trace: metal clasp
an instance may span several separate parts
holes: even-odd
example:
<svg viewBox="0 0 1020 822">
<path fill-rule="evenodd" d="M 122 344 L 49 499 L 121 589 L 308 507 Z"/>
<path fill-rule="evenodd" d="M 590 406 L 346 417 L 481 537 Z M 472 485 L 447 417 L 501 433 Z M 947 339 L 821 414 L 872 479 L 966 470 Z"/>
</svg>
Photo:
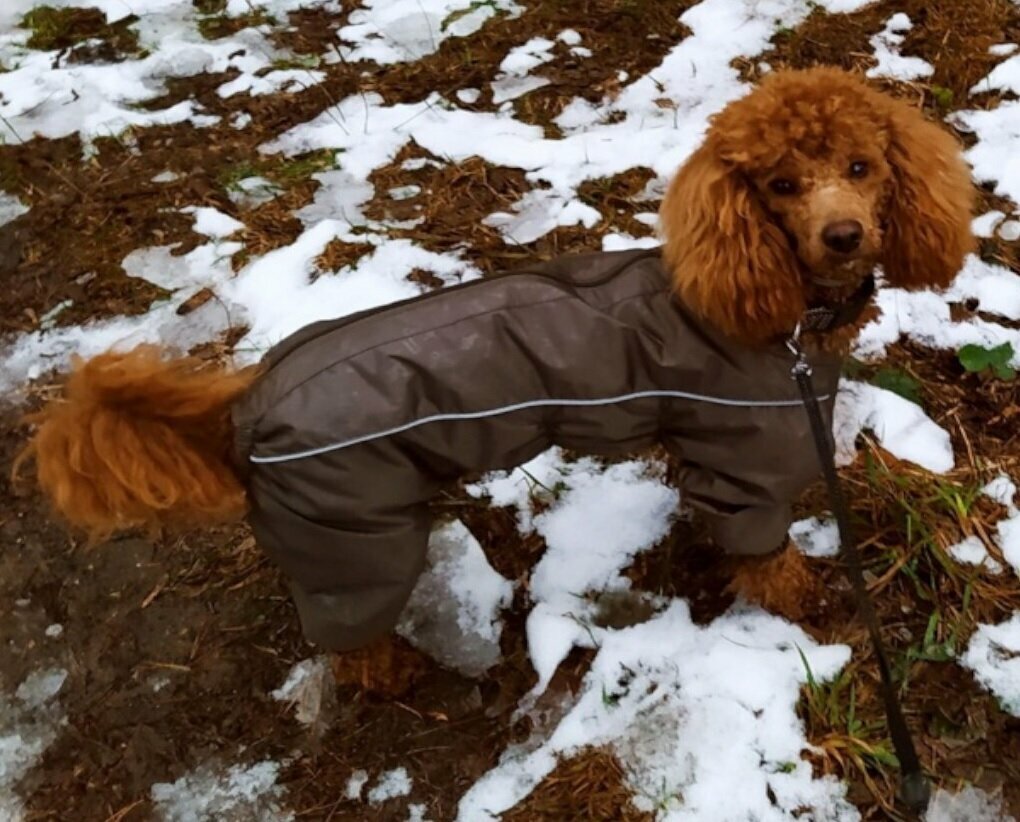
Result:
<svg viewBox="0 0 1020 822">
<path fill-rule="evenodd" d="M 786 342 L 787 349 L 795 356 L 795 362 L 791 369 L 791 378 L 795 380 L 806 376 L 810 376 L 813 372 L 810 364 L 800 342 L 802 329 L 801 322 L 798 322 L 790 338 Z"/>
</svg>

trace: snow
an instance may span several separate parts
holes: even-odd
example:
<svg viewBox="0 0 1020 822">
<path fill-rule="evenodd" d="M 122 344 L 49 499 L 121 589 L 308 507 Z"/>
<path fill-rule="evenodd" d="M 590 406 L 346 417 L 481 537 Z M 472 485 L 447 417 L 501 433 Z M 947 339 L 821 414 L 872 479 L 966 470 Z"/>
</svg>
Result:
<svg viewBox="0 0 1020 822">
<path fill-rule="evenodd" d="M 972 233 L 977 237 L 988 238 L 993 236 L 996 228 L 1002 221 L 1006 217 L 1005 213 L 999 210 L 991 210 L 979 216 L 972 221 Z"/>
<path fill-rule="evenodd" d="M 279 777 L 280 763 L 266 760 L 249 766 L 234 765 L 226 769 L 205 765 L 171 783 L 158 783 L 153 785 L 150 792 L 157 818 L 167 822 L 218 822 L 225 819 L 243 819 L 252 822 L 292 822 L 294 814 L 281 808 L 280 801 L 286 791 L 275 783 Z"/>
<path fill-rule="evenodd" d="M 789 530 L 790 537 L 799 550 L 807 556 L 818 558 L 825 558 L 837 556 L 840 550 L 840 543 L 837 523 L 831 519 L 820 519 L 816 516 L 793 522 Z"/>
<path fill-rule="evenodd" d="M 1001 474 L 983 488 L 982 492 L 1006 508 L 1006 516 L 997 523 L 995 540 L 1005 559 L 1020 576 L 1020 511 L 1014 502 L 1017 490 L 1014 482 L 1007 475 Z"/>
<path fill-rule="evenodd" d="M 415 646 L 441 663 L 467 676 L 479 676 L 500 661 L 501 611 L 511 604 L 514 586 L 492 568 L 478 542 L 461 521 L 455 520 L 434 530 L 430 537 L 426 570 L 419 579 L 397 627 L 397 631 Z"/>
<path fill-rule="evenodd" d="M 0 191 L 0 227 L 6 225 L 29 211 L 29 207 L 24 205 L 16 196 Z"/>
<path fill-rule="evenodd" d="M 273 699 L 290 704 L 295 707 L 295 717 L 300 724 L 315 728 L 321 727 L 324 719 L 323 711 L 328 707 L 334 697 L 335 684 L 329 659 L 325 654 L 300 661 L 292 667 L 283 685 L 271 693 Z"/>
<path fill-rule="evenodd" d="M 949 554 L 961 564 L 981 566 L 993 574 L 998 574 L 1002 572 L 1002 567 L 1000 563 L 991 557 L 983 541 L 978 536 L 970 536 L 948 548 Z"/>
<path fill-rule="evenodd" d="M 530 751 L 509 751 L 460 800 L 458 819 L 467 822 L 493 819 L 526 797 L 559 761 L 590 746 L 609 746 L 622 763 L 638 807 L 670 820 L 774 820 L 794 818 L 797 812 L 833 822 L 860 818 L 844 797 L 844 787 L 832 777 L 814 778 L 810 764 L 800 758 L 807 744 L 795 708 L 807 672 L 799 654 L 803 653 L 817 681 L 833 677 L 849 658 L 849 648 L 819 646 L 799 628 L 759 611 L 734 610 L 703 628 L 692 623 L 686 603 L 678 600 L 650 621 L 620 631 L 590 628 L 599 648 L 575 702 L 544 743 Z"/>
<path fill-rule="evenodd" d="M 243 223 L 212 207 L 199 207 L 189 206 L 182 209 L 184 213 L 194 214 L 195 218 L 193 230 L 210 238 L 223 239 L 245 228 Z"/>
<path fill-rule="evenodd" d="M 412 782 L 405 768 L 400 767 L 382 773 L 376 783 L 368 792 L 367 799 L 370 805 L 377 805 L 391 799 L 409 795 L 412 788 Z"/>
<path fill-rule="evenodd" d="M 480 29 L 485 22 L 498 14 L 516 15 L 522 9 L 512 0 L 491 0 L 482 4 L 469 0 L 364 0 L 360 7 L 349 14 L 347 24 L 339 29 L 338 36 L 341 42 L 340 53 L 344 61 L 370 60 L 381 65 L 413 61 L 434 53 L 447 38 L 467 36 Z"/>
<path fill-rule="evenodd" d="M 53 623 L 46 628 L 44 633 L 46 637 L 56 639 L 62 636 L 64 629 L 61 624 Z"/>
<path fill-rule="evenodd" d="M 1003 710 L 1016 717 L 1020 717 L 1020 612 L 1015 612 L 1011 618 L 997 625 L 980 624 L 970 640 L 966 650 L 960 659 L 961 664 L 972 671 L 977 681 L 997 698 Z"/>
<path fill-rule="evenodd" d="M 874 434 L 879 444 L 897 458 L 912 462 L 935 473 L 946 473 L 954 467 L 954 459 L 951 440 L 948 432 L 930 419 L 919 406 L 892 392 L 869 384 L 842 379 L 836 401 L 834 415 L 834 430 L 837 464 L 846 465 L 852 462 L 856 454 L 855 442 L 860 432 L 867 430 Z"/>
<path fill-rule="evenodd" d="M 25 774 L 37 763 L 45 751 L 55 740 L 66 720 L 56 698 L 67 677 L 67 671 L 57 668 L 36 670 L 21 682 L 13 695 L 0 692 L 0 818 L 8 822 L 21 822 L 26 813 L 16 787 Z"/>
<path fill-rule="evenodd" d="M 873 37 L 870 42 L 874 51 L 877 65 L 867 71 L 867 76 L 871 78 L 885 77 L 906 82 L 931 76 L 934 72 L 934 68 L 921 58 L 900 55 L 899 50 L 905 39 L 905 33 L 913 27 L 910 19 L 905 13 L 897 13 L 890 18 L 882 32 Z"/>
<path fill-rule="evenodd" d="M 980 789 L 973 786 L 967 786 L 955 794 L 946 790 L 937 790 L 934 794 L 925 815 L 925 822 L 1016 822 L 1014 817 L 1005 812 L 1001 797 L 992 797 Z"/>
<path fill-rule="evenodd" d="M 231 201 L 244 209 L 248 209 L 256 207 L 272 200 L 282 192 L 280 188 L 264 177 L 256 175 L 240 179 L 229 188 L 228 195 Z"/>
<path fill-rule="evenodd" d="M 354 770 L 346 783 L 344 797 L 350 800 L 357 800 L 361 798 L 363 789 L 369 778 L 368 773 L 363 769 Z"/>
</svg>

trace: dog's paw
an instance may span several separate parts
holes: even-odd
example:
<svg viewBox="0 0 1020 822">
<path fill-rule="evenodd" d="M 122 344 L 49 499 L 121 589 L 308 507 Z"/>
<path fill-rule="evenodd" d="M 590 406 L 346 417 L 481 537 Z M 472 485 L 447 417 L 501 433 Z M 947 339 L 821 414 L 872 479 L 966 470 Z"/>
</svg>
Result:
<svg viewBox="0 0 1020 822">
<path fill-rule="evenodd" d="M 361 649 L 331 655 L 331 665 L 336 683 L 341 686 L 354 686 L 366 693 L 387 698 L 396 698 L 405 695 L 429 667 L 428 659 L 402 639 L 395 636 L 387 636 Z"/>
</svg>

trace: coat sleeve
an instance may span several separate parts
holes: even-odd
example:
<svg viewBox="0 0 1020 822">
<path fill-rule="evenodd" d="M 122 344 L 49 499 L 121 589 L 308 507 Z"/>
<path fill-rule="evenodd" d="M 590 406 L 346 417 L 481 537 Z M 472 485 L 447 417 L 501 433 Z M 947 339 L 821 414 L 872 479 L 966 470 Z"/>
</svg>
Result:
<svg viewBox="0 0 1020 822">
<path fill-rule="evenodd" d="M 433 493 L 424 476 L 407 466 L 406 482 L 401 482 L 401 466 L 391 463 L 384 472 L 379 466 L 359 477 L 357 470 L 340 470 L 333 460 L 333 466 L 303 465 L 275 465 L 256 470 L 250 479 L 251 510 L 248 517 L 258 544 L 286 575 L 305 636 L 310 641 L 329 650 L 342 651 L 357 649 L 392 631 L 425 565 L 432 516 L 425 501 Z"/>
</svg>

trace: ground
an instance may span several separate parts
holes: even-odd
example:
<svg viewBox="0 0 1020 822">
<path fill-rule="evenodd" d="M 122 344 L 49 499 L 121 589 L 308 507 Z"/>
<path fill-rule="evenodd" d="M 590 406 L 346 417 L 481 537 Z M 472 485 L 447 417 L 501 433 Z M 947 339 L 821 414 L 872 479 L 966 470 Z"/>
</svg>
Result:
<svg viewBox="0 0 1020 822">
<path fill-rule="evenodd" d="M 612 467 L 558 454 L 499 485 L 499 478 L 455 488 L 435 502 L 438 517 L 464 523 L 496 573 L 514 585 L 510 607 L 495 610 L 500 660 L 481 676 L 462 676 L 431 659 L 407 695 L 386 699 L 341 682 L 309 727 L 275 696 L 294 667 L 320 653 L 302 639 L 284 582 L 242 527 L 160 536 L 132 535 L 94 547 L 63 529 L 30 486 L 7 478 L 24 436 L 20 416 L 50 396 L 72 353 L 93 353 L 125 340 L 170 342 L 204 356 L 250 362 L 271 342 L 302 324 L 568 252 L 654 243 L 654 215 L 664 181 L 700 139 L 706 117 L 770 69 L 827 63 L 863 73 L 958 129 L 979 183 L 980 248 L 947 296 L 924 303 L 887 289 L 880 298 L 888 322 L 870 329 L 847 369 L 844 476 L 906 712 L 924 764 L 945 792 L 928 819 L 1002 819 L 1020 811 L 1020 638 L 1008 622 L 1020 609 L 1018 516 L 1004 478 L 1020 481 L 1019 394 L 1010 370 L 1020 365 L 1020 176 L 1014 112 L 1020 92 L 1020 6 L 1010 0 L 688 0 L 578 0 L 570 2 L 347 0 L 137 0 L 130 15 L 118 0 L 60 0 L 55 8 L 14 0 L 0 11 L 0 593 L 0 819 L 479 819 L 500 796 L 506 819 L 895 819 L 896 766 L 882 716 L 875 662 L 836 558 L 811 559 L 832 593 L 828 609 L 796 628 L 732 602 L 722 561 L 700 540 L 698 523 L 673 518 L 668 459 L 652 452 Z M 717 703 L 695 696 L 740 630 L 754 649 L 725 663 L 776 676 L 774 694 L 733 692 Z M 544 571 L 601 541 L 614 544 L 603 577 L 557 589 Z M 540 617 L 551 634 L 565 612 L 583 627 L 544 668 L 527 633 Z M 626 586 L 651 595 L 622 616 L 600 592 Z M 798 518 L 826 515 L 824 488 L 815 486 L 797 503 Z M 723 739 L 762 744 L 761 760 L 737 765 Z M 606 537 L 633 510 L 648 510 L 648 529 Z M 532 709 L 514 713 L 536 684 L 536 669 L 552 678 Z M 788 759 L 770 750 L 767 729 L 781 726 Z M 636 682 L 667 694 L 651 706 L 638 702 Z M 581 734 L 586 699 L 605 715 Z M 728 807 L 730 796 L 752 791 L 761 777 L 760 799 Z M 563 595 L 590 595 L 575 611 L 558 611 Z M 719 723 L 751 704 L 744 726 Z M 674 648 L 645 647 L 657 629 Z M 945 810 L 959 791 L 970 811 Z M 604 500 L 630 494 L 619 515 Z"/>
</svg>

